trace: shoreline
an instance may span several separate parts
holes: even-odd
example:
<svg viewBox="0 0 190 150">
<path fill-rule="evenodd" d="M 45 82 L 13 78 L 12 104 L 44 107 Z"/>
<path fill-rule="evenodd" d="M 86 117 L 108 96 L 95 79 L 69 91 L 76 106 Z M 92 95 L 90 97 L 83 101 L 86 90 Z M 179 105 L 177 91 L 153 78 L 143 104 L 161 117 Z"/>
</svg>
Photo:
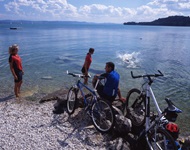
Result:
<svg viewBox="0 0 190 150">
<path fill-rule="evenodd" d="M 14 98 L 8 99 L 4 101 L 0 101 L 0 140 L 0 148 L 8 150 L 15 149 L 24 149 L 24 148 L 40 150 L 41 149 L 59 149 L 106 149 L 116 149 L 119 144 L 124 146 L 126 149 L 130 149 L 130 142 L 124 138 L 120 137 L 116 137 L 115 134 L 102 134 L 95 129 L 93 125 L 89 116 L 87 116 L 83 109 L 77 109 L 74 115 L 70 116 L 65 112 L 61 114 L 53 114 L 54 105 L 58 99 L 62 100 L 66 99 L 67 93 L 67 89 L 61 89 L 45 96 L 38 101 L 30 101 L 25 98 L 21 98 L 21 101 L 19 101 Z M 180 138 L 184 139 L 188 136 L 190 140 L 190 133 L 180 133 Z"/>
<path fill-rule="evenodd" d="M 67 96 L 68 88 L 60 88 L 60 89 L 50 93 L 42 94 L 34 93 L 34 95 L 27 96 L 25 97 L 26 94 L 25 93 L 23 94 L 24 96 L 20 98 L 22 102 L 22 100 L 23 100 L 27 102 L 36 103 L 41 103 L 50 101 L 54 101 L 55 104 L 57 100 L 63 100 L 67 98 Z M 11 95 L 7 96 L 4 97 L 0 96 L 0 105 L 3 102 L 10 101 L 8 100 L 16 99 L 16 98 L 12 93 Z M 186 131 L 188 132 L 180 132 L 180 135 L 185 136 L 190 135 L 190 131 Z M 187 128 L 188 128 L 188 126 L 184 127 Z M 52 106 L 52 110 L 54 109 Z M 178 117 L 180 117 L 179 115 Z"/>
</svg>

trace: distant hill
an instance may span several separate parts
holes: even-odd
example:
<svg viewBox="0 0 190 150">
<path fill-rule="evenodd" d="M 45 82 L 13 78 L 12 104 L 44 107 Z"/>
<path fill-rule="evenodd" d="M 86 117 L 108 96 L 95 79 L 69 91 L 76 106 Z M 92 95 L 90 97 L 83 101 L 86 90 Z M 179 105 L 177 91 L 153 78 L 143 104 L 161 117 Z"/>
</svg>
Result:
<svg viewBox="0 0 190 150">
<path fill-rule="evenodd" d="M 137 22 L 139 23 L 133 22 L 126 22 L 122 24 L 126 25 L 148 25 L 163 26 L 190 26 L 190 18 L 189 16 L 185 17 L 187 16 L 170 16 L 166 18 L 160 18 L 151 22 Z"/>
</svg>

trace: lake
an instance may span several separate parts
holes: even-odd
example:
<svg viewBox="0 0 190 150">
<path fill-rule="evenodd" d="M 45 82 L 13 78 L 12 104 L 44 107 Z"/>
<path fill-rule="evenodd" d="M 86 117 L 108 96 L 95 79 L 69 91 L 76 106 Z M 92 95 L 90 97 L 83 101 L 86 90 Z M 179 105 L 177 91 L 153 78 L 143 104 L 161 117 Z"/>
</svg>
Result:
<svg viewBox="0 0 190 150">
<path fill-rule="evenodd" d="M 142 79 L 132 79 L 130 73 L 132 71 L 137 75 L 141 75 L 147 73 L 157 73 L 157 69 L 164 73 L 164 77 L 157 78 L 152 86 L 154 92 L 159 103 L 162 108 L 166 107 L 165 97 L 171 98 L 176 105 L 183 110 L 183 114 L 179 114 L 178 123 L 182 127 L 181 131 L 190 131 L 188 125 L 190 122 L 190 73 L 190 27 L 184 27 L 150 26 L 133 26 L 118 24 L 99 24 L 89 23 L 67 22 L 20 22 L 16 24 L 12 23 L 0 24 L 0 84 L 0 96 L 3 100 L 14 94 L 13 89 L 14 84 L 12 75 L 9 68 L 8 57 L 8 47 L 16 42 L 20 46 L 19 54 L 22 58 L 24 71 L 25 71 L 22 88 L 22 95 L 27 99 L 36 100 L 45 95 L 61 88 L 69 88 L 75 80 L 66 74 L 66 70 L 72 72 L 79 73 L 84 62 L 85 55 L 90 47 L 94 47 L 93 61 L 90 70 L 92 76 L 98 73 L 104 72 L 105 63 L 111 61 L 115 63 L 116 69 L 120 75 L 120 86 L 123 97 L 126 97 L 127 91 L 134 87 L 140 88 L 142 83 Z M 17 27 L 17 30 L 10 30 L 10 27 Z"/>
</svg>

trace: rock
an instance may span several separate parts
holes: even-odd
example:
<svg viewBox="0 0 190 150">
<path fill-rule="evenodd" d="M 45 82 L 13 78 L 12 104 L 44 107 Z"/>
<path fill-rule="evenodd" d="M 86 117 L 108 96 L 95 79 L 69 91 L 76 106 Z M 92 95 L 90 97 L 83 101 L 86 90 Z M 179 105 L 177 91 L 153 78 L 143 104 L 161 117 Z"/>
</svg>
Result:
<svg viewBox="0 0 190 150">
<path fill-rule="evenodd" d="M 53 113 L 55 114 L 59 114 L 64 113 L 64 111 L 66 107 L 66 102 L 68 101 L 64 100 L 58 99 L 56 103 L 54 104 L 54 108 Z"/>
<path fill-rule="evenodd" d="M 48 80 L 52 80 L 53 78 L 50 76 L 45 76 L 40 79 Z"/>
<path fill-rule="evenodd" d="M 40 100 L 39 103 L 41 103 L 54 100 L 63 100 L 63 101 L 67 99 L 67 91 L 68 93 L 67 89 L 61 89 L 59 90 L 54 92 L 47 95 Z"/>
<path fill-rule="evenodd" d="M 190 150 L 190 135 L 186 137 L 183 137 L 179 138 L 179 140 L 182 146 L 182 150 Z"/>
<path fill-rule="evenodd" d="M 110 150 L 130 150 L 131 148 L 130 149 L 130 144 L 124 139 L 120 137 L 119 137 L 114 140 L 109 142 L 109 144 L 107 144 L 107 149 Z"/>
<path fill-rule="evenodd" d="M 40 100 L 39 103 L 43 103 L 49 101 L 55 100 L 59 100 L 59 98 L 55 96 L 56 97 L 54 97 L 43 99 Z"/>
<path fill-rule="evenodd" d="M 131 131 L 132 125 L 131 120 L 121 115 L 117 114 L 116 113 L 115 118 L 116 120 L 114 129 L 117 131 L 120 136 L 125 135 L 126 135 Z"/>
</svg>

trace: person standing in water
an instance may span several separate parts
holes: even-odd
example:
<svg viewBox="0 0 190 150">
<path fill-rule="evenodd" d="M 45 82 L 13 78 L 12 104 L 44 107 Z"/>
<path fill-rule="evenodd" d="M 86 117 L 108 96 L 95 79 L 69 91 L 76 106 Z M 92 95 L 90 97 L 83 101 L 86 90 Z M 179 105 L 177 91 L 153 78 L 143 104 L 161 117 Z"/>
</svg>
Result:
<svg viewBox="0 0 190 150">
<path fill-rule="evenodd" d="M 20 90 L 22 83 L 22 77 L 24 73 L 22 66 L 22 62 L 21 58 L 18 54 L 19 46 L 16 44 L 15 44 L 10 47 L 9 48 L 9 54 L 10 52 L 9 61 L 10 69 L 14 78 L 15 85 L 14 88 L 15 96 L 17 97 L 21 96 L 18 94 L 20 94 Z"/>
<path fill-rule="evenodd" d="M 85 58 L 85 61 L 81 70 L 81 72 L 84 74 L 82 75 L 88 76 L 88 71 L 90 67 L 92 61 L 92 57 L 91 56 L 94 52 L 94 48 L 90 48 L 88 53 L 87 54 Z M 84 84 L 87 84 L 88 82 L 88 77 L 85 77 L 84 80 Z"/>
</svg>

